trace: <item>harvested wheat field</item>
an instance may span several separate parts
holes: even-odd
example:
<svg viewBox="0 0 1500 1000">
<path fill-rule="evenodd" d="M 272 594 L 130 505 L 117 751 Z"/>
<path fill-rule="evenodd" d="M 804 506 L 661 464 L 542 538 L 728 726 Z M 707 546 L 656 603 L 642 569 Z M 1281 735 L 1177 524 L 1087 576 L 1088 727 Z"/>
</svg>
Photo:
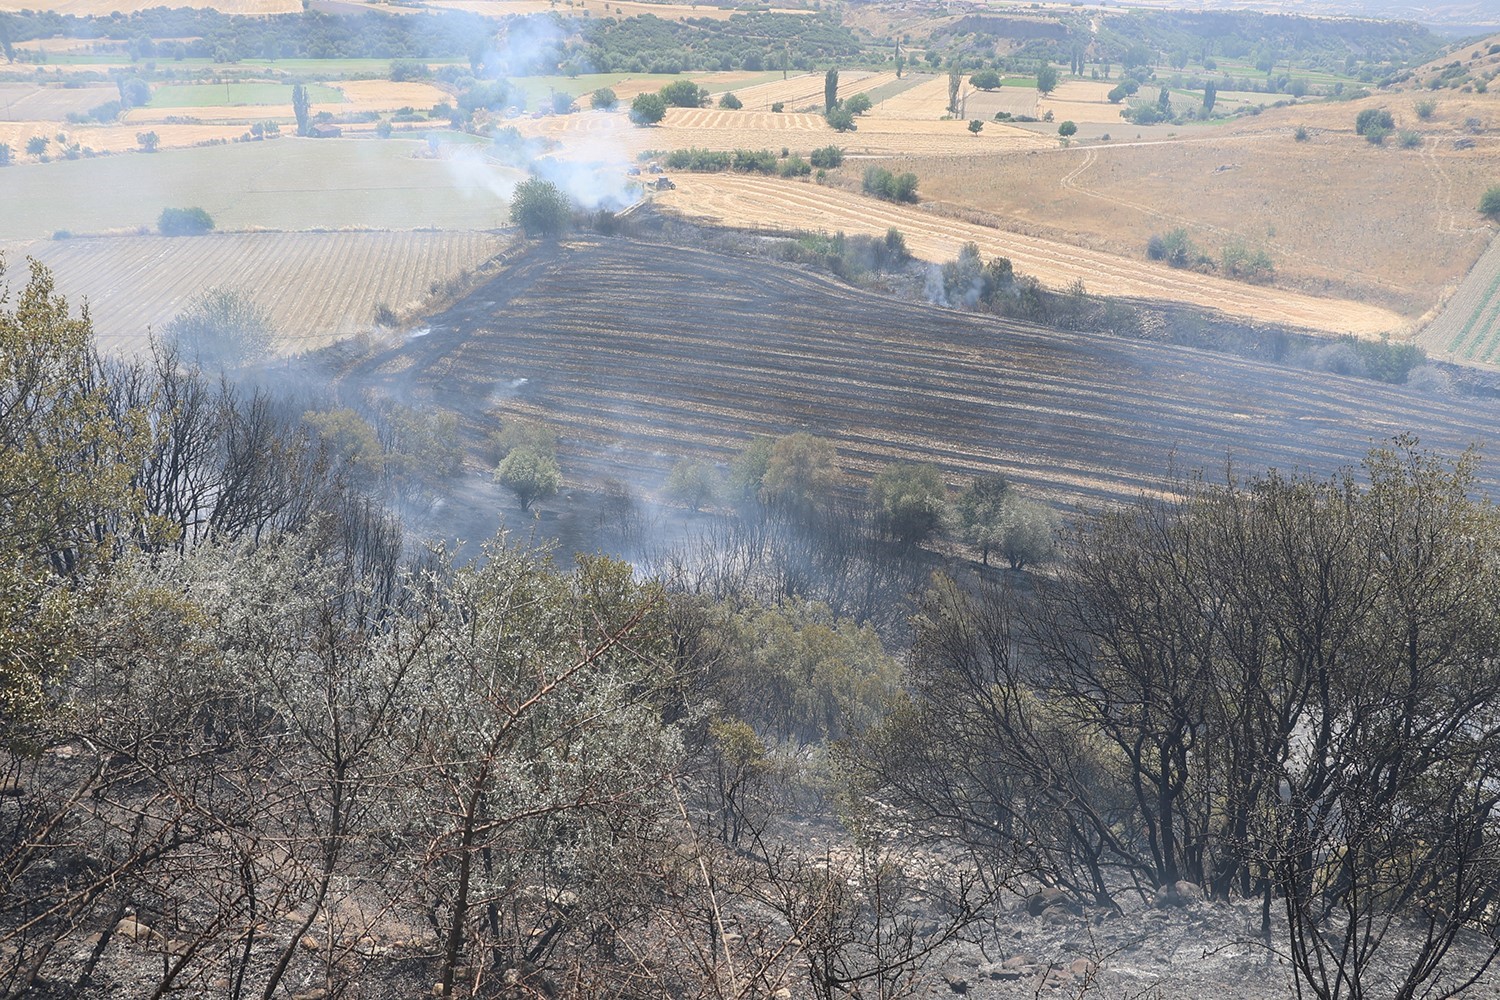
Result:
<svg viewBox="0 0 1500 1000">
<path fill-rule="evenodd" d="M 1123 256 L 939 216 L 915 206 L 892 204 L 843 190 L 808 183 L 728 174 L 683 174 L 676 177 L 677 190 L 656 195 L 659 204 L 682 215 L 735 226 L 768 227 L 782 231 L 804 229 L 882 234 L 892 226 L 901 231 L 915 256 L 935 262 L 953 259 L 965 242 L 976 242 L 984 256 L 1009 256 L 1017 270 L 1058 289 L 1080 279 L 1090 293 L 1176 301 L 1258 321 L 1288 324 L 1324 332 L 1371 336 L 1403 330 L 1406 325 L 1398 314 L 1363 302 L 1325 298 L 1233 281 Z"/>
<path fill-rule="evenodd" d="M 0 121 L 0 143 L 8 144 L 17 160 L 31 160 L 30 156 L 22 153 L 31 137 L 40 136 L 49 140 L 47 155 L 54 159 L 63 158 L 68 147 L 77 144 L 80 152 L 115 153 L 138 150 L 140 146 L 138 136 L 145 131 L 155 132 L 162 149 L 188 148 L 216 141 L 230 141 L 243 135 L 246 129 L 237 125 L 211 124 L 90 125 L 59 124 L 55 121 Z M 56 137 L 60 134 L 66 138 L 62 141 Z"/>
<path fill-rule="evenodd" d="M 773 103 L 783 103 L 787 111 L 798 111 L 814 106 L 823 108 L 825 76 L 821 73 L 808 73 L 747 87 L 735 91 L 747 110 L 767 111 Z M 845 70 L 839 73 L 838 95 L 841 100 L 892 83 L 897 79 L 894 73 L 876 73 L 867 71 Z"/>
<path fill-rule="evenodd" d="M 100 348 L 120 354 L 145 349 L 148 328 L 159 330 L 196 295 L 209 288 L 228 287 L 244 291 L 266 310 L 280 336 L 278 350 L 289 353 L 312 349 L 370 329 L 375 308 L 382 303 L 402 314 L 418 309 L 432 289 L 479 265 L 506 246 L 507 237 L 485 232 L 336 232 L 215 234 L 180 238 L 145 236 L 78 239 L 11 245 L 5 255 L 12 267 L 31 255 L 53 270 L 58 285 L 76 302 L 88 302 Z"/>
<path fill-rule="evenodd" d="M 966 85 L 960 93 L 960 117 L 967 119 L 981 119 L 989 125 L 997 113 L 1040 117 L 1037 92 L 1033 88 L 1003 87 L 993 91 L 977 90 Z"/>
<path fill-rule="evenodd" d="M 899 121 L 869 115 L 860 118 L 857 132 L 836 133 L 818 114 L 777 113 L 673 108 L 661 124 L 646 129 L 632 125 L 624 113 L 582 112 L 569 115 L 517 120 L 514 124 L 522 134 L 540 136 L 558 143 L 556 156 L 594 161 L 606 152 L 628 160 L 646 151 L 697 147 L 726 150 L 788 147 L 795 152 L 807 153 L 812 148 L 833 144 L 853 155 L 886 156 L 974 155 L 1050 147 L 1056 142 L 1022 129 L 993 123 L 977 136 L 971 134 L 963 121 Z"/>
<path fill-rule="evenodd" d="M 613 238 L 534 245 L 453 308 L 430 318 L 430 333 L 388 351 L 347 363 L 344 385 L 390 390 L 455 410 L 476 438 L 495 426 L 495 414 L 527 413 L 558 427 L 564 468 L 579 481 L 656 481 L 682 456 L 726 462 L 754 435 L 807 430 L 834 440 L 844 469 L 862 475 L 891 459 L 937 462 L 951 482 L 979 472 L 996 472 L 1060 502 L 1112 500 L 1159 488 L 1165 468 L 1222 470 L 1227 457 L 1243 472 L 1272 465 L 1324 473 L 1362 457 L 1372 443 L 1403 430 L 1419 433 L 1427 447 L 1450 453 L 1496 435 L 1493 415 L 1399 387 L 1304 372 L 1181 348 L 1067 333 L 891 299 L 760 259 Z"/>
<path fill-rule="evenodd" d="M 571 13 L 587 12 L 590 17 L 628 18 L 647 14 L 667 20 L 680 20 L 702 18 L 721 21 L 745 12 L 733 8 L 679 3 L 654 3 L 637 0 L 572 0 Z M 423 0 L 422 8 L 461 10 L 489 17 L 553 12 L 558 9 L 548 0 Z M 771 8 L 774 13 L 811 14 L 813 10 L 797 8 Z M 391 7 L 392 11 L 404 8 Z"/>
<path fill-rule="evenodd" d="M 1071 120 L 1079 124 L 1101 124 L 1118 125 L 1122 128 L 1135 128 L 1120 118 L 1121 105 L 1109 103 L 1106 96 L 1114 84 L 1107 82 L 1083 81 L 1064 81 L 1050 95 L 1038 98 L 1034 115 L 1040 117 L 1051 111 L 1056 122 Z"/>
<path fill-rule="evenodd" d="M 939 119 L 947 114 L 948 90 L 947 76 L 935 76 L 877 103 L 873 113 L 884 119 L 923 120 Z"/>
<path fill-rule="evenodd" d="M 986 213 L 1000 224 L 1130 257 L 1143 257 L 1149 236 L 1180 227 L 1212 258 L 1234 241 L 1267 251 L 1276 269 L 1276 284 L 1314 294 L 1368 300 L 1416 322 L 1452 291 L 1488 242 L 1492 228 L 1476 211 L 1480 193 L 1500 175 L 1500 141 L 1481 141 L 1472 149 L 1456 149 L 1449 135 L 1429 134 L 1418 149 L 1375 147 L 1352 134 L 1353 110 L 1342 110 L 1350 134 L 1317 131 L 1304 143 L 1294 141 L 1291 125 L 1268 122 L 1269 112 L 1235 132 L 1199 130 L 1171 141 L 1096 143 L 1002 158 L 911 158 L 895 165 L 918 173 L 924 198 Z"/>
</svg>

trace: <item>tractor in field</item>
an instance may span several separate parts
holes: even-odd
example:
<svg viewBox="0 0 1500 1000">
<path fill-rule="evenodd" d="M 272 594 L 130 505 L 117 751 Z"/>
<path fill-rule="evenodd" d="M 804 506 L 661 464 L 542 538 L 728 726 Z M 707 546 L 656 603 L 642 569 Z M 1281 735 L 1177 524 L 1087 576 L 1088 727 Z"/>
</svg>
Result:
<svg viewBox="0 0 1500 1000">
<path fill-rule="evenodd" d="M 669 178 L 665 177 L 661 177 L 656 180 L 654 187 L 657 191 L 675 190 L 676 186 L 674 182 Z"/>
</svg>

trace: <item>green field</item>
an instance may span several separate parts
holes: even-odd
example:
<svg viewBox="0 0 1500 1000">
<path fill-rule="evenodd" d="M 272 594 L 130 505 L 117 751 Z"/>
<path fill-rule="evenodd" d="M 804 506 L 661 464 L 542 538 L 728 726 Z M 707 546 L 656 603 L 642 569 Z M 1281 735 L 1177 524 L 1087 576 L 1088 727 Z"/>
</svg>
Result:
<svg viewBox="0 0 1500 1000">
<path fill-rule="evenodd" d="M 292 85 L 273 83 L 225 83 L 218 84 L 163 85 L 153 92 L 149 107 L 160 109 L 199 107 L 220 107 L 246 105 L 291 105 Z M 308 84 L 307 88 L 312 103 L 340 103 L 344 95 L 335 88 L 321 84 Z"/>
<path fill-rule="evenodd" d="M 239 230 L 257 227 L 280 230 L 359 228 L 490 229 L 507 222 L 506 204 L 485 188 L 488 170 L 477 165 L 463 175 L 445 161 L 412 156 L 422 143 L 404 140 L 286 140 L 166 151 L 151 155 L 132 154 L 44 164 L 21 164 L 4 169 L 5 197 L 0 199 L 0 239 L 44 238 L 59 230 L 88 234 L 153 226 L 163 207 L 203 207 L 222 229 Z"/>
</svg>

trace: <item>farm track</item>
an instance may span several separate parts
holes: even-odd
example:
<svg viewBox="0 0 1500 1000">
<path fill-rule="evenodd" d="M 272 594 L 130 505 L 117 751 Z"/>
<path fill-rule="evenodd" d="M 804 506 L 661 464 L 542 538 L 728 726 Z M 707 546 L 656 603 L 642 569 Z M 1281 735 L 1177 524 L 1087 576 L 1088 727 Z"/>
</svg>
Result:
<svg viewBox="0 0 1500 1000">
<path fill-rule="evenodd" d="M 433 283 L 446 281 L 488 259 L 505 245 L 505 238 L 484 232 L 340 232 L 215 234 L 185 240 L 150 236 L 66 240 L 19 245 L 8 255 L 13 283 L 24 252 L 52 268 L 58 285 L 73 302 L 88 302 L 100 348 L 113 353 L 131 353 L 145 349 L 148 329 L 158 330 L 178 314 L 192 297 L 211 287 L 228 287 L 248 292 L 269 314 L 283 352 L 307 351 L 371 328 L 375 305 L 384 303 L 399 311 L 415 310 L 426 297 Z"/>
<path fill-rule="evenodd" d="M 1450 360 L 1493 364 L 1500 363 L 1500 237 L 1496 237 L 1475 264 L 1438 316 L 1420 332 L 1416 341 L 1434 356 Z"/>
<path fill-rule="evenodd" d="M 1273 466 L 1323 472 L 1357 461 L 1375 441 L 1413 430 L 1431 447 L 1450 452 L 1495 438 L 1493 417 L 1407 390 L 1160 345 L 1054 331 L 869 295 L 787 266 L 702 251 L 610 239 L 532 247 L 463 301 L 431 320 L 431 334 L 351 364 L 340 377 L 353 388 L 371 387 L 454 408 L 477 443 L 499 413 L 529 413 L 558 425 L 569 477 L 585 480 L 612 478 L 653 486 L 681 456 L 727 462 L 752 436 L 806 429 L 836 441 L 844 468 L 863 476 L 890 460 L 933 460 L 951 480 L 985 471 L 1004 474 L 1063 503 L 1117 500 L 1161 488 L 1166 468 L 1221 470 L 1229 459 L 1242 471 Z"/>
<path fill-rule="evenodd" d="M 658 203 L 685 216 L 708 219 L 728 225 L 854 232 L 878 235 L 895 226 L 903 233 L 914 255 L 936 263 L 954 258 L 964 243 L 975 242 L 985 256 L 1009 256 L 1017 270 L 1056 288 L 1081 279 L 1090 293 L 1179 301 L 1258 321 L 1283 323 L 1325 332 L 1371 335 L 1399 329 L 1404 323 L 1396 313 L 1363 303 L 1315 297 L 1262 286 L 1253 286 L 1103 252 L 937 216 L 913 206 L 898 205 L 819 185 L 728 174 L 678 175 L 677 190 L 658 196 Z"/>
</svg>

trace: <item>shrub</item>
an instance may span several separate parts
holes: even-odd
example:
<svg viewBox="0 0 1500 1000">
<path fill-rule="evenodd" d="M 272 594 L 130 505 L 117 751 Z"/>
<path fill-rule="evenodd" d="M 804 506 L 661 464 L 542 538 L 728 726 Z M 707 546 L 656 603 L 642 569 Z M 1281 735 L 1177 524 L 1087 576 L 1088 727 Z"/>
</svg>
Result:
<svg viewBox="0 0 1500 1000">
<path fill-rule="evenodd" d="M 1500 185 L 1495 185 L 1488 188 L 1480 198 L 1479 211 L 1483 214 L 1495 219 L 1500 219 Z"/>
<path fill-rule="evenodd" d="M 871 166 L 866 170 L 863 180 L 863 191 L 885 200 L 900 202 L 914 202 L 918 200 L 916 190 L 919 178 L 913 173 L 894 174 L 883 168 Z"/>
<path fill-rule="evenodd" d="M 1059 135 L 1063 137 L 1071 137 L 1077 133 L 1077 126 L 1075 122 L 1068 120 L 1061 123 L 1058 128 Z"/>
<path fill-rule="evenodd" d="M 189 208 L 168 208 L 163 210 L 158 219 L 157 227 L 160 233 L 165 236 L 201 235 L 213 230 L 216 226 L 210 215 L 199 206 Z"/>
<path fill-rule="evenodd" d="M 809 159 L 813 167 L 829 169 L 839 167 L 843 160 L 843 150 L 834 144 L 812 150 Z"/>
<path fill-rule="evenodd" d="M 420 61 L 407 59 L 398 59 L 390 62 L 389 79 L 394 82 L 402 82 L 427 79 L 430 75 L 429 67 Z"/>
<path fill-rule="evenodd" d="M 859 93 L 847 98 L 841 105 L 853 115 L 861 115 L 870 111 L 873 105 L 868 95 L 863 93 Z"/>
<path fill-rule="evenodd" d="M 984 124 L 982 120 L 978 119 L 973 119 L 968 124 L 968 130 L 973 134 L 977 136 L 983 128 Z"/>
<path fill-rule="evenodd" d="M 1401 147 L 1407 149 L 1417 148 L 1422 142 L 1421 134 L 1413 130 L 1401 130 L 1398 134 L 1398 142 Z"/>
<path fill-rule="evenodd" d="M 829 110 L 825 115 L 826 122 L 837 131 L 843 132 L 856 130 L 857 126 L 853 115 L 846 107 L 838 106 Z"/>
<path fill-rule="evenodd" d="M 777 158 L 771 150 L 758 150 L 738 149 L 733 152 L 732 169 L 743 172 L 771 174 L 777 171 Z"/>
<path fill-rule="evenodd" d="M 1382 109 L 1371 108 L 1360 111 L 1356 118 L 1356 134 L 1369 136 L 1372 129 L 1378 129 L 1385 130 L 1380 139 L 1371 141 L 1382 141 L 1385 134 L 1389 134 L 1395 127 L 1394 119 L 1390 112 Z"/>
<path fill-rule="evenodd" d="M 785 106 L 784 102 L 774 102 L 771 106 L 770 110 L 774 113 L 783 113 Z"/>
<path fill-rule="evenodd" d="M 601 88 L 594 91 L 590 98 L 591 108 L 598 110 L 612 110 L 618 105 L 618 97 L 611 88 Z"/>
<path fill-rule="evenodd" d="M 1367 128 L 1363 134 L 1368 142 L 1375 145 L 1381 145 L 1390 134 L 1391 130 L 1378 125 Z"/>
<path fill-rule="evenodd" d="M 984 70 L 973 75 L 970 79 L 970 84 L 977 89 L 984 90 L 996 90 L 1003 84 L 1000 76 L 995 70 Z"/>
<path fill-rule="evenodd" d="M 1304 126 L 1299 125 L 1294 132 L 1294 140 L 1298 142 L 1307 142 L 1310 138 L 1309 130 Z"/>
<path fill-rule="evenodd" d="M 234 367 L 263 358 L 271 352 L 275 336 L 269 315 L 245 293 L 225 288 L 214 288 L 203 293 L 191 301 L 186 309 L 167 323 L 163 331 L 165 341 L 176 348 L 184 358 L 211 370 L 226 367 Z"/>
<path fill-rule="evenodd" d="M 1414 110 L 1418 118 L 1423 121 L 1431 120 L 1436 110 L 1436 102 L 1431 99 L 1424 99 L 1416 102 L 1414 106 Z"/>
<path fill-rule="evenodd" d="M 780 175 L 784 177 L 797 177 L 810 175 L 813 167 L 799 155 L 794 154 L 782 162 L 779 168 Z"/>
<path fill-rule="evenodd" d="M 725 93 L 721 98 L 718 105 L 721 109 L 735 110 L 739 110 L 743 108 L 743 103 L 736 95 L 732 93 Z"/>
<path fill-rule="evenodd" d="M 665 160 L 667 169 L 700 172 L 714 172 L 729 169 L 732 162 L 732 154 L 727 151 L 711 150 L 695 147 L 670 151 Z"/>
</svg>

